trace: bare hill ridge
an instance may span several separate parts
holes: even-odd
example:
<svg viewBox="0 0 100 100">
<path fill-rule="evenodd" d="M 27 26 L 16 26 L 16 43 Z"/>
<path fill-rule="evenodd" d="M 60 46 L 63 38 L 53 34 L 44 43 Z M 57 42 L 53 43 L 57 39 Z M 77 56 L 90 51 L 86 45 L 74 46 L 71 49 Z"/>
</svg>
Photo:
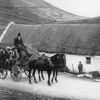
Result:
<svg viewBox="0 0 100 100">
<path fill-rule="evenodd" d="M 66 12 L 51 5 L 43 0 L 0 0 L 0 22 L 1 22 L 0 24 L 5 24 L 10 22 L 13 21 L 17 23 L 26 24 L 37 24 L 46 23 L 58 21 L 67 21 L 76 20 L 83 19 L 85 18 L 69 13 L 70 12 Z"/>
<path fill-rule="evenodd" d="M 14 39 L 17 35 L 18 32 L 22 33 L 23 38 L 24 42 L 25 43 L 29 44 L 33 44 L 34 47 L 41 51 L 54 52 L 61 52 L 74 54 L 91 55 L 100 55 L 100 25 L 98 24 L 62 24 L 53 24 L 35 25 L 27 25 L 17 24 L 13 24 L 8 30 L 3 39 L 2 38 L 2 43 L 7 43 L 12 44 Z"/>
<path fill-rule="evenodd" d="M 60 23 L 67 24 L 85 24 L 83 23 L 91 24 L 95 24 L 100 23 L 100 17 L 92 18 L 86 18 L 67 12 L 62 10 L 48 3 L 43 0 L 0 0 L 0 25 L 6 25 L 10 22 L 12 21 L 17 23 L 20 24 L 45 24 L 43 23 L 47 24 L 51 23 L 53 24 L 57 23 L 56 24 Z"/>
</svg>

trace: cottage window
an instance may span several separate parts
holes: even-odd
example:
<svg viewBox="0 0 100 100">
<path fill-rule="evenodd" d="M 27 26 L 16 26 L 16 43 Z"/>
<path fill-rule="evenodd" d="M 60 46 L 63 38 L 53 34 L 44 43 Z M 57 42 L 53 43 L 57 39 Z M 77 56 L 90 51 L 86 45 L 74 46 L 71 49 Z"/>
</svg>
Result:
<svg viewBox="0 0 100 100">
<path fill-rule="evenodd" d="M 86 57 L 86 64 L 91 64 L 91 57 Z"/>
</svg>

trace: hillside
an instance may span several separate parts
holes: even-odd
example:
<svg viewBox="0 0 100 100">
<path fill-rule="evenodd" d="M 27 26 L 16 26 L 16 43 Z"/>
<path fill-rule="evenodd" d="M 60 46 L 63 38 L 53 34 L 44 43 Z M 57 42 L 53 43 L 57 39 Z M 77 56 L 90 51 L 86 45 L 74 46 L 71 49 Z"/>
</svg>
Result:
<svg viewBox="0 0 100 100">
<path fill-rule="evenodd" d="M 45 17 L 45 19 L 35 14 L 30 11 L 29 11 L 27 7 L 26 6 L 27 9 L 26 9 L 21 5 L 18 7 L 17 8 L 17 3 L 22 4 L 24 5 L 24 0 L 22 3 L 21 0 L 19 0 L 19 3 L 18 0 L 0 0 L 0 19 L 2 22 L 0 24 L 6 24 L 7 22 L 7 24 L 12 21 L 16 22 L 17 23 L 22 23 L 29 24 L 27 23 L 32 24 L 38 24 L 43 22 L 46 23 L 44 22 L 49 22 L 49 19 L 46 19 Z"/>
<path fill-rule="evenodd" d="M 100 25 L 98 24 L 53 24 L 35 25 L 27 25 L 15 24 L 11 26 L 5 35 L 2 41 L 2 43 L 7 43 L 12 44 L 14 39 L 17 35 L 18 32 L 22 33 L 24 41 L 24 43 L 31 44 L 33 44 L 34 47 L 41 51 L 54 52 L 61 52 L 74 54 L 91 55 L 100 55 Z"/>
<path fill-rule="evenodd" d="M 58 8 L 53 6 L 54 5 L 51 5 L 43 0 L 0 0 L 0 35 L 4 30 L 5 26 L 10 22 L 14 22 L 18 24 L 40 24 L 49 23 L 47 24 L 52 23 L 62 23 L 66 21 L 76 20 L 83 19 L 85 18 L 69 13 L 70 12 L 66 12 Z"/>
<path fill-rule="evenodd" d="M 67 12 L 62 10 L 48 3 L 43 0 L 0 0 L 0 25 L 6 25 L 10 22 L 12 21 L 17 23 L 20 24 L 45 24 L 43 23 L 48 24 L 63 24 L 61 23 L 66 24 L 96 24 L 100 23 L 100 17 L 92 18 L 86 18 Z"/>
<path fill-rule="evenodd" d="M 94 17 L 96 18 L 84 19 L 80 21 L 81 23 L 94 24 L 100 24 L 100 17 Z"/>
<path fill-rule="evenodd" d="M 4 24 L 3 25 L 8 23 L 9 22 L 13 21 L 14 22 L 24 24 L 34 24 L 47 23 L 57 21 L 64 21 L 77 20 L 82 19 L 84 18 L 70 13 L 68 12 L 66 12 L 55 7 L 49 4 L 42 0 L 0 0 L 0 24 Z"/>
</svg>

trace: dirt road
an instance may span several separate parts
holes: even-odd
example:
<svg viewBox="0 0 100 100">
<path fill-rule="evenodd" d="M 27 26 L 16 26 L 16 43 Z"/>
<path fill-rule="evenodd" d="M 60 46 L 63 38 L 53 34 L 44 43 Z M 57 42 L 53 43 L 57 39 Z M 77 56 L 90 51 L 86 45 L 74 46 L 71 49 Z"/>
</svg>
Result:
<svg viewBox="0 0 100 100">
<path fill-rule="evenodd" d="M 33 84 L 29 84 L 28 82 L 28 78 L 23 74 L 22 80 L 19 82 L 14 82 L 11 78 L 9 74 L 8 77 L 4 80 L 0 80 L 0 87 L 4 87 L 8 88 L 15 89 L 28 92 L 32 93 L 36 93 L 39 94 L 54 97 L 52 96 L 56 97 L 69 98 L 75 98 L 72 100 L 76 99 L 89 100 L 100 100 L 100 82 L 95 82 L 86 80 L 82 80 L 77 78 L 76 80 L 76 78 L 72 78 L 67 75 L 63 76 L 65 75 L 59 75 L 58 78 L 59 82 L 58 83 L 54 83 L 52 86 L 48 86 L 47 83 L 47 75 L 45 75 L 46 80 L 39 82 L 36 84 L 33 80 Z"/>
</svg>

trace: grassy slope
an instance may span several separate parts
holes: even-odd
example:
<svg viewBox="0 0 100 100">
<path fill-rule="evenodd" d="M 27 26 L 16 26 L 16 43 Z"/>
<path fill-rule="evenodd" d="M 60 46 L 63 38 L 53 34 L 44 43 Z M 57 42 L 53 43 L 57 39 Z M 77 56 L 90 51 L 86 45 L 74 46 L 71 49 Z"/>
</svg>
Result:
<svg viewBox="0 0 100 100">
<path fill-rule="evenodd" d="M 19 25 L 15 24 L 10 28 L 2 41 L 4 43 L 12 43 L 13 39 L 16 37 L 18 32 L 21 32 L 23 36 L 24 42 L 30 44 L 31 42 L 34 46 L 35 47 L 39 49 L 39 50 L 52 52 L 63 52 L 77 54 L 88 54 L 90 55 L 95 54 L 99 54 L 100 56 L 100 41 L 100 25 L 98 24 L 62 24 L 53 24 L 35 25 Z"/>
<path fill-rule="evenodd" d="M 37 5 L 35 5 L 35 7 L 31 10 L 33 11 L 38 10 L 38 12 L 42 15 L 47 15 L 49 17 L 54 19 L 58 21 L 64 21 L 77 20 L 82 19 L 80 18 L 84 19 L 84 18 L 74 14 L 67 12 L 66 12 L 62 10 L 47 3 L 42 0 L 33 0 L 35 1 L 31 0 L 25 0 L 30 2 Z"/>
<path fill-rule="evenodd" d="M 80 19 L 80 17 L 70 13 L 66 12 L 55 7 L 54 7 L 48 3 L 42 0 L 0 0 L 0 26 L 6 26 L 8 23 L 12 21 L 17 23 L 24 24 L 34 24 L 49 23 L 55 23 L 56 19 L 58 21 L 67 20 L 65 21 L 71 20 L 75 20 Z M 0 27 L 0 35 L 3 32 L 4 28 L 2 28 Z"/>
<path fill-rule="evenodd" d="M 24 9 L 22 6 L 22 8 L 18 7 L 15 6 L 17 5 L 13 5 L 18 3 L 16 2 L 11 2 L 11 0 L 5 0 L 7 1 L 1 0 L 0 1 L 1 1 L 0 4 L 1 4 L 0 7 L 0 18 L 6 21 L 6 22 L 10 22 L 13 21 L 17 23 L 22 23 L 29 24 L 27 23 L 34 24 L 39 23 L 37 24 L 44 22 L 45 24 L 46 20 L 48 23 L 49 19 L 44 18 L 46 19 L 44 19 L 37 15 L 33 13 L 29 12 L 29 10 L 28 9 Z M 18 2 L 21 4 L 23 4 L 23 2 Z M 4 24 L 3 22 L 2 24 Z M 10 5 L 7 5 L 8 4 Z"/>
<path fill-rule="evenodd" d="M 73 21 L 69 22 L 70 23 L 71 23 L 76 24 L 74 23 L 81 24 L 85 24 L 83 23 L 88 24 L 100 24 L 100 17 L 96 17 L 94 18 L 88 18 L 86 19 Z M 62 22 L 65 23 L 67 22 Z"/>
<path fill-rule="evenodd" d="M 81 17 L 71 13 L 67 12 L 64 11 L 58 8 L 51 5 L 43 0 L 0 0 L 0 25 L 6 25 L 10 22 L 13 21 L 17 23 L 26 24 L 33 24 L 50 23 L 88 23 L 88 19 L 86 20 L 79 20 L 82 19 L 87 19 L 82 17 Z M 77 21 L 78 20 L 80 21 Z"/>
<path fill-rule="evenodd" d="M 70 13 L 64 11 L 52 6 L 52 5 L 49 4 L 42 0 L 0 0 L 0 21 L 1 21 L 3 22 L 0 24 L 5 24 L 11 21 L 13 21 L 17 23 L 32 24 L 48 23 L 52 21 L 60 20 L 59 21 L 65 20 L 67 21 L 72 20 L 76 20 L 80 19 L 80 17 Z"/>
</svg>

